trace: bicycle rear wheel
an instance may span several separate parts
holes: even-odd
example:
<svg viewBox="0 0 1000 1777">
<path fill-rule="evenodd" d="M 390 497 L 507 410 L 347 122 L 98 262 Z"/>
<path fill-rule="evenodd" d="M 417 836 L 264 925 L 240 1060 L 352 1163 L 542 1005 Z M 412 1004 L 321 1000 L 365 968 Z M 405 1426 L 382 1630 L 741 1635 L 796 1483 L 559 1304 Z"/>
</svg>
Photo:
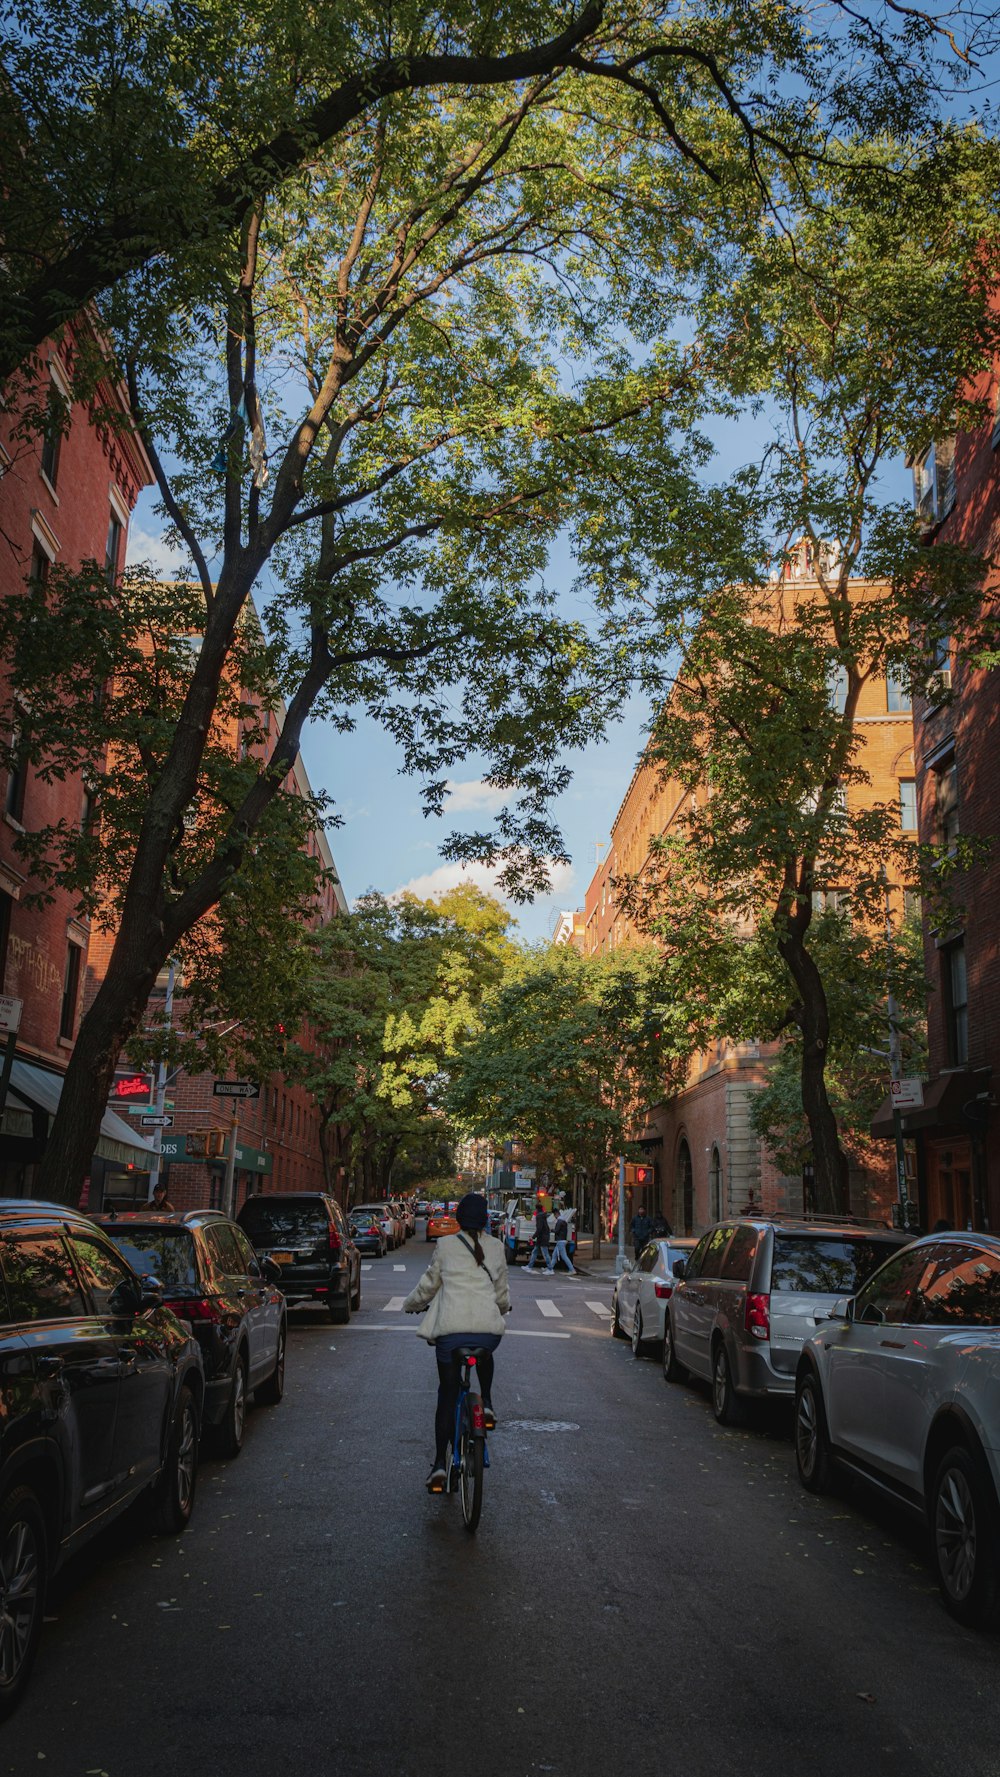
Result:
<svg viewBox="0 0 1000 1777">
<path fill-rule="evenodd" d="M 473 1434 L 468 1404 L 463 1408 L 460 1444 L 460 1485 L 464 1523 L 470 1533 L 476 1530 L 481 1516 L 483 1492 L 484 1454 L 483 1439 Z"/>
</svg>

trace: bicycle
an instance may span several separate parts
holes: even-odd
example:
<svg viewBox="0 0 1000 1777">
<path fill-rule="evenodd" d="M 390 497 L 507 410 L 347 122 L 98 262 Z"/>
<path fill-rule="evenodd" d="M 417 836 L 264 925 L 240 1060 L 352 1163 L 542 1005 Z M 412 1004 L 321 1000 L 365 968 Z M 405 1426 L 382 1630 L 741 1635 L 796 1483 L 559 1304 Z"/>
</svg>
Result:
<svg viewBox="0 0 1000 1777">
<path fill-rule="evenodd" d="M 455 1351 L 452 1362 L 460 1365 L 460 1384 L 452 1443 L 448 1453 L 446 1491 L 460 1490 L 465 1527 L 471 1533 L 475 1532 L 481 1516 L 484 1472 L 489 1463 L 485 1416 L 477 1369 L 477 1360 L 483 1349 L 470 1345 Z"/>
</svg>

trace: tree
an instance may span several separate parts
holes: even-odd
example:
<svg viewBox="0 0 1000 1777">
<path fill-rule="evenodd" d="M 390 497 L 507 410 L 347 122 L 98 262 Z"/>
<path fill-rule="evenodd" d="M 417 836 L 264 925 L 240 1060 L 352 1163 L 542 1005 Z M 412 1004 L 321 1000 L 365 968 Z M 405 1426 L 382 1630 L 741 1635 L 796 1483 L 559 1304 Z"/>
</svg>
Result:
<svg viewBox="0 0 1000 1777">
<path fill-rule="evenodd" d="M 634 1144 L 647 1103 L 658 1101 L 690 1053 L 687 1031 L 668 995 L 658 948 L 647 943 L 586 957 L 567 945 L 527 950 L 516 957 L 485 1005 L 480 1030 L 463 1046 L 445 1098 L 448 1110 L 465 1135 L 490 1137 L 498 1144 L 514 1136 L 532 1153 L 549 1152 L 567 1172 L 570 1185 L 581 1175 L 592 1202 L 599 1205 L 617 1155 L 639 1153 Z M 595 1219 L 595 1241 L 600 1237 L 599 1207 Z"/>
<path fill-rule="evenodd" d="M 448 1071 L 462 1041 L 478 1027 L 483 992 L 501 974 L 511 916 L 492 898 L 468 884 L 431 903 L 407 896 L 392 904 L 376 893 L 362 897 L 351 914 L 334 920 L 316 935 L 307 1012 L 316 1047 L 299 1055 L 296 1070 L 319 1104 L 321 1149 L 328 1188 L 334 1188 L 338 1165 L 354 1168 L 364 1196 L 386 1191 L 395 1165 L 405 1157 L 420 1171 L 432 1170 L 450 1155 L 452 1132 L 442 1106 Z"/>
<path fill-rule="evenodd" d="M 69 10 L 58 0 L 4 0 L 0 42 L 6 103 L 0 115 L 0 161 L 17 172 L 0 189 L 0 232 L 5 244 L 5 302 L 0 334 L 0 385 L 40 345 L 95 298 L 136 277 L 168 307 L 214 298 L 220 247 L 244 225 L 249 207 L 308 177 L 342 141 L 365 130 L 388 104 L 427 92 L 434 107 L 485 87 L 588 71 L 642 96 L 674 145 L 717 174 L 697 119 L 685 136 L 692 91 L 733 117 L 758 161 L 776 138 L 795 148 L 808 110 L 824 95 L 852 115 L 861 107 L 927 116 L 937 73 L 934 43 L 945 44 L 948 27 L 915 9 L 896 9 L 902 23 L 896 40 L 889 19 L 869 25 L 847 6 L 825 41 L 812 34 L 808 8 L 726 6 L 676 18 L 664 5 L 588 3 L 574 17 L 542 0 L 525 0 L 483 13 L 402 0 L 309 12 L 274 0 L 264 9 L 236 9 L 220 0 L 153 9 L 123 0 L 80 0 Z M 797 78 L 784 103 L 776 97 L 779 75 Z M 952 36 L 960 67 L 970 53 Z"/>
<path fill-rule="evenodd" d="M 985 563 L 956 549 L 925 549 L 922 523 L 886 494 L 880 480 L 892 460 L 951 434 L 964 381 L 995 349 L 995 232 L 988 227 L 986 189 L 994 155 L 960 139 L 925 193 L 898 181 L 903 151 L 886 143 L 883 201 L 861 156 L 853 183 L 807 180 L 776 226 L 746 245 L 728 279 L 706 277 L 700 334 L 731 415 L 766 396 L 776 421 L 768 458 L 734 484 L 713 538 L 698 540 L 698 596 L 662 583 L 653 605 L 651 654 L 667 629 L 684 654 L 651 737 L 651 753 L 683 799 L 683 810 L 632 893 L 639 918 L 678 963 L 677 979 L 704 1028 L 718 1035 L 772 1037 L 793 1029 L 820 1209 L 845 1209 L 848 1168 L 825 1075 L 833 1041 L 828 964 L 814 910 L 818 898 L 837 892 L 862 933 L 882 928 L 885 871 L 940 901 L 948 880 L 973 854 L 969 844 L 918 847 L 900 834 L 898 808 L 872 805 L 855 718 L 863 685 L 891 674 L 913 689 L 923 686 L 942 647 L 978 652 L 996 629 L 996 610 L 982 598 Z"/>
</svg>

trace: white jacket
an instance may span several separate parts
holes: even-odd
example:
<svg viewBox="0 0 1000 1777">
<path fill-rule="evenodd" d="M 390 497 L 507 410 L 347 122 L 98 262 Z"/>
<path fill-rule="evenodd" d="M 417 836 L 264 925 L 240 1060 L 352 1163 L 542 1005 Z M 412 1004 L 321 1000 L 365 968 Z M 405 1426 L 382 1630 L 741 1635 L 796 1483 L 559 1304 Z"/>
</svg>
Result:
<svg viewBox="0 0 1000 1777">
<path fill-rule="evenodd" d="M 476 1262 L 471 1234 L 445 1236 L 439 1239 L 430 1266 L 403 1304 L 405 1312 L 416 1312 L 430 1303 L 418 1335 L 429 1341 L 451 1333 L 503 1333 L 505 1329 L 504 1313 L 511 1307 L 505 1251 L 501 1241 L 483 1232 L 479 1237 L 485 1260 L 481 1268 Z"/>
</svg>

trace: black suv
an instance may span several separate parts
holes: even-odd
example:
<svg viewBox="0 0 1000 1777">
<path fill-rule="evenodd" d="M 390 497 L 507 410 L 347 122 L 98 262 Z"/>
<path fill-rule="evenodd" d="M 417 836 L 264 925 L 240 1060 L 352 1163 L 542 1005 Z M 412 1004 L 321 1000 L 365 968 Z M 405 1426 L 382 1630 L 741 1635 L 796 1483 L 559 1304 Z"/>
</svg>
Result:
<svg viewBox="0 0 1000 1777">
<path fill-rule="evenodd" d="M 286 1340 L 286 1313 L 278 1266 L 257 1257 L 241 1227 L 217 1211 L 159 1213 L 143 1211 L 95 1218 L 138 1274 L 152 1274 L 162 1283 L 164 1300 L 180 1319 L 188 1323 L 201 1348 L 206 1378 L 204 1423 L 211 1431 L 213 1445 L 223 1456 L 236 1457 L 243 1446 L 248 1396 L 254 1391 L 258 1402 L 277 1404 L 283 1395 Z"/>
<path fill-rule="evenodd" d="M 204 1380 L 200 1349 L 150 1284 L 139 1277 L 90 1220 L 63 1206 L 0 1198 L 0 1715 L 12 1710 L 22 1693 L 38 1648 L 48 1578 L 82 1543 L 148 1489 L 156 1527 L 167 1533 L 183 1530 L 193 1511 Z"/>
<path fill-rule="evenodd" d="M 333 1322 L 347 1324 L 352 1310 L 361 1307 L 361 1259 L 340 1206 L 328 1193 L 318 1193 L 264 1194 L 249 1197 L 238 1212 L 238 1222 L 261 1258 L 269 1258 L 280 1267 L 282 1290 L 289 1303 L 315 1301 L 327 1305 Z"/>
</svg>

